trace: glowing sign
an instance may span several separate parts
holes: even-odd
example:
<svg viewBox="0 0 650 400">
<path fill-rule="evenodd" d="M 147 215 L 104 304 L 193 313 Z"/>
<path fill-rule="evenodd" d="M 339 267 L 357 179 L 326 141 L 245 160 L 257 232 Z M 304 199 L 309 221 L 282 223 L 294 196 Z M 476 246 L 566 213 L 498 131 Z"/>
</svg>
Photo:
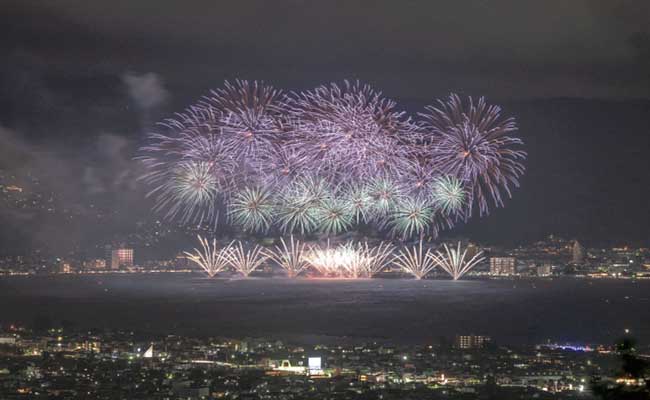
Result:
<svg viewBox="0 0 650 400">
<path fill-rule="evenodd" d="M 309 357 L 308 360 L 308 368 L 310 373 L 318 373 L 322 370 L 321 363 L 321 357 Z"/>
</svg>

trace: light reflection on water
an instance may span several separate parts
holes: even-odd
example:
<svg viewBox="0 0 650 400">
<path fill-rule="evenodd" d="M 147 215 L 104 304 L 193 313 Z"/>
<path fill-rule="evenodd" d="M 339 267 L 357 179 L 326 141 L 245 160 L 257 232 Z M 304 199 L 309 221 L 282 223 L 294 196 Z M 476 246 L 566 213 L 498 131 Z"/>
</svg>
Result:
<svg viewBox="0 0 650 400">
<path fill-rule="evenodd" d="M 184 333 L 213 335 L 290 337 L 295 340 L 319 337 L 375 338 L 408 343 L 432 341 L 442 336 L 471 333 L 491 335 L 503 342 L 536 343 L 546 339 L 609 343 L 621 336 L 625 328 L 631 329 L 634 336 L 647 343 L 650 331 L 649 305 L 650 281 L 557 279 L 553 280 L 469 280 L 465 281 L 368 279 L 361 280 L 309 279 L 208 279 L 192 274 L 151 274 L 145 275 L 60 276 L 42 277 L 0 277 L 0 320 L 31 322 L 38 315 L 50 315 L 53 320 L 71 320 L 84 327 L 111 327 L 167 333 Z"/>
</svg>

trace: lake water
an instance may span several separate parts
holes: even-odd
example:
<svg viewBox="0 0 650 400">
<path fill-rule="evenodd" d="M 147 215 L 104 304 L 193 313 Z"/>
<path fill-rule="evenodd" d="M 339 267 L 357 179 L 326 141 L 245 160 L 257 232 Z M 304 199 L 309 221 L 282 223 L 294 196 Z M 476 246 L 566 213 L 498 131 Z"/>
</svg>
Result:
<svg viewBox="0 0 650 400">
<path fill-rule="evenodd" d="M 0 322 L 32 322 L 36 316 L 48 315 L 53 321 L 69 320 L 81 327 L 119 328 L 165 334 L 172 333 L 241 337 L 260 336 L 302 341 L 337 340 L 387 340 L 397 343 L 428 343 L 442 337 L 469 333 L 491 335 L 500 343 L 532 344 L 547 340 L 567 342 L 610 343 L 620 337 L 626 328 L 644 344 L 650 341 L 650 281 L 565 279 L 541 280 L 468 280 L 464 281 L 375 279 L 369 280 L 283 279 L 241 279 L 233 280 L 207 279 L 195 274 L 116 274 L 112 275 L 89 275 L 10 277 L 0 277 Z"/>
</svg>

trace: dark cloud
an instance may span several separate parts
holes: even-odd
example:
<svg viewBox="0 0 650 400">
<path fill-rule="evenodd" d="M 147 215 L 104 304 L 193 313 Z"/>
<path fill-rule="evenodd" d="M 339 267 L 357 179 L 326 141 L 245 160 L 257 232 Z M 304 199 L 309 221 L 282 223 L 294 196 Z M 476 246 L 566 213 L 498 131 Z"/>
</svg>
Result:
<svg viewBox="0 0 650 400">
<path fill-rule="evenodd" d="M 128 89 L 128 93 L 139 109 L 146 112 L 161 106 L 169 97 L 169 92 L 165 89 L 161 79 L 157 74 L 151 72 L 140 75 L 129 72 L 122 75 L 122 79 Z"/>
<path fill-rule="evenodd" d="M 48 63 L 68 66 L 75 74 L 77 70 L 111 72 L 119 75 L 126 71 L 155 71 L 164 76 L 175 94 L 185 101 L 228 78 L 264 79 L 288 88 L 310 87 L 325 80 L 360 78 L 383 88 L 393 97 L 427 98 L 455 90 L 504 98 L 571 97 L 602 98 L 649 98 L 650 87 L 647 69 L 639 64 L 633 38 L 648 31 L 650 16 L 647 2 L 642 0 L 617 2 L 580 0 L 568 2 L 526 2 L 507 0 L 465 2 L 449 1 L 379 1 L 319 2 L 291 1 L 273 2 L 248 0 L 233 2 L 194 1 L 183 2 L 125 3 L 119 8 L 109 1 L 88 2 L 65 0 L 44 6 L 42 2 L 21 1 L 9 6 L 11 32 L 22 34 L 11 47 L 21 46 L 53 57 Z M 46 34 L 35 41 L 35 31 Z M 74 68 L 70 60 L 83 64 Z"/>
<path fill-rule="evenodd" d="M 324 82 L 358 78 L 374 85 L 414 115 L 426 104 L 453 91 L 474 95 L 487 95 L 490 100 L 507 104 L 506 111 L 519 117 L 530 156 L 528 173 L 509 208 L 458 231 L 490 238 L 537 237 L 550 232 L 581 232 L 606 238 L 608 225 L 624 237 L 644 237 L 634 226 L 649 220 L 646 209 L 625 188 L 643 188 L 645 161 L 632 150 L 647 142 L 648 103 L 629 99 L 650 99 L 650 2 L 593 0 L 523 2 L 519 0 L 471 1 L 343 1 L 339 2 L 242 0 L 229 2 L 201 1 L 146 1 L 130 2 L 63 0 L 55 2 L 5 0 L 0 21 L 0 47 L 5 59 L 0 65 L 0 122 L 0 165 L 5 179 L 17 179 L 28 188 L 37 176 L 42 193 L 56 192 L 56 204 L 78 215 L 92 215 L 103 204 L 113 220 L 75 217 L 61 222 L 28 209 L 0 209 L 0 222 L 42 242 L 65 247 L 100 230 L 128 231 L 136 220 L 148 217 L 147 203 L 136 179 L 141 173 L 133 158 L 147 131 L 170 110 L 180 110 L 229 78 L 261 79 L 288 90 L 307 89 Z M 616 220 L 593 227 L 610 206 L 617 208 Z M 603 99 L 607 102 L 564 102 L 558 98 Z M 609 200 L 598 196 L 612 186 L 620 190 L 607 193 Z M 97 244 L 104 239 L 95 234 Z"/>
<path fill-rule="evenodd" d="M 72 153 L 65 145 L 50 143 L 35 143 L 26 136 L 10 129 L 0 127 L 0 226 L 0 238 L 20 238 L 20 242 L 15 244 L 15 249 L 36 248 L 58 253 L 71 251 L 87 241 L 93 244 L 102 239 L 93 234 L 96 229 L 91 227 L 98 223 L 106 224 L 106 228 L 125 229 L 119 224 L 125 221 L 133 228 L 135 221 L 132 217 L 142 211 L 143 195 L 137 184 L 137 177 L 141 172 L 137 163 L 132 159 L 135 143 L 122 135 L 98 134 L 87 148 L 78 147 Z M 7 187 L 21 188 L 8 191 Z"/>
</svg>

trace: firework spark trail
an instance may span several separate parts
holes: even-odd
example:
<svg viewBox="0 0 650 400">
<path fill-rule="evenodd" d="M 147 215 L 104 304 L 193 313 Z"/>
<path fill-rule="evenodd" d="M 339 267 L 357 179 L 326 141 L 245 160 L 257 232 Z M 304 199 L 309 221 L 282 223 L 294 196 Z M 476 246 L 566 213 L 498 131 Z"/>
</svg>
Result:
<svg viewBox="0 0 650 400">
<path fill-rule="evenodd" d="M 342 244 L 335 250 L 338 255 L 338 257 L 340 264 L 340 270 L 339 275 L 343 277 L 356 279 L 367 276 L 367 268 L 370 260 L 359 243 L 355 246 L 352 242 L 347 242 L 349 243 Z"/>
<path fill-rule="evenodd" d="M 316 245 L 310 248 L 306 258 L 310 265 L 326 277 L 353 278 L 357 278 L 361 276 L 363 272 L 363 255 L 359 254 L 354 246 L 350 243 L 341 244 L 335 247 L 330 247 L 329 241 L 324 249 Z"/>
<path fill-rule="evenodd" d="M 328 277 L 351 278 L 371 278 L 388 266 L 392 259 L 394 247 L 390 244 L 382 243 L 375 247 L 369 246 L 367 242 L 359 243 L 350 242 L 340 244 L 335 247 L 330 247 L 329 241 L 324 249 L 316 245 L 311 247 L 307 253 L 306 258 L 307 262 L 322 275 Z"/>
<path fill-rule="evenodd" d="M 486 259 L 482 255 L 482 251 L 480 251 L 468 260 L 466 262 L 465 258 L 468 250 L 466 247 L 461 253 L 461 244 L 459 241 L 457 248 L 448 248 L 446 244 L 444 246 L 445 254 L 439 251 L 434 254 L 430 254 L 431 259 L 439 266 L 451 276 L 453 280 L 457 280 L 461 278 L 478 264 Z"/>
<path fill-rule="evenodd" d="M 281 240 L 281 246 L 275 246 L 275 250 L 267 250 L 266 255 L 286 271 L 288 276 L 292 278 L 297 276 L 306 269 L 309 265 L 305 258 L 306 246 L 298 240 L 294 240 L 293 234 L 290 238 L 288 246 L 283 237 Z"/>
<path fill-rule="evenodd" d="M 432 257 L 431 258 L 432 253 L 430 249 L 423 251 L 423 242 L 421 239 L 418 245 L 410 249 L 408 247 L 399 251 L 394 261 L 394 263 L 404 271 L 412 275 L 417 279 L 422 279 L 432 270 L 436 267 L 436 265 Z"/>
<path fill-rule="evenodd" d="M 256 245 L 246 251 L 241 241 L 236 243 L 238 244 L 232 246 L 232 250 L 227 253 L 226 256 L 228 262 L 232 268 L 243 276 L 247 278 L 265 262 L 268 258 L 268 257 L 260 246 Z"/>
<path fill-rule="evenodd" d="M 373 247 L 369 247 L 368 243 L 364 241 L 363 249 L 367 255 L 368 261 L 366 268 L 366 273 L 367 277 L 372 277 L 385 269 L 394 259 L 393 253 L 394 251 L 394 246 L 389 243 L 382 242 L 377 246 Z"/>
<path fill-rule="evenodd" d="M 326 277 L 331 276 L 340 276 L 340 269 L 341 267 L 340 256 L 335 247 L 331 249 L 329 239 L 327 245 L 324 249 L 317 245 L 311 245 L 306 255 L 307 262 L 322 275 Z"/>
<path fill-rule="evenodd" d="M 220 249 L 217 248 L 217 242 L 214 238 L 211 243 L 206 239 L 198 235 L 197 237 L 201 245 L 201 249 L 195 248 L 193 252 L 184 252 L 188 259 L 201 267 L 208 275 L 211 278 L 228 267 L 229 263 L 229 259 L 228 255 L 232 250 L 233 242 Z"/>
</svg>

